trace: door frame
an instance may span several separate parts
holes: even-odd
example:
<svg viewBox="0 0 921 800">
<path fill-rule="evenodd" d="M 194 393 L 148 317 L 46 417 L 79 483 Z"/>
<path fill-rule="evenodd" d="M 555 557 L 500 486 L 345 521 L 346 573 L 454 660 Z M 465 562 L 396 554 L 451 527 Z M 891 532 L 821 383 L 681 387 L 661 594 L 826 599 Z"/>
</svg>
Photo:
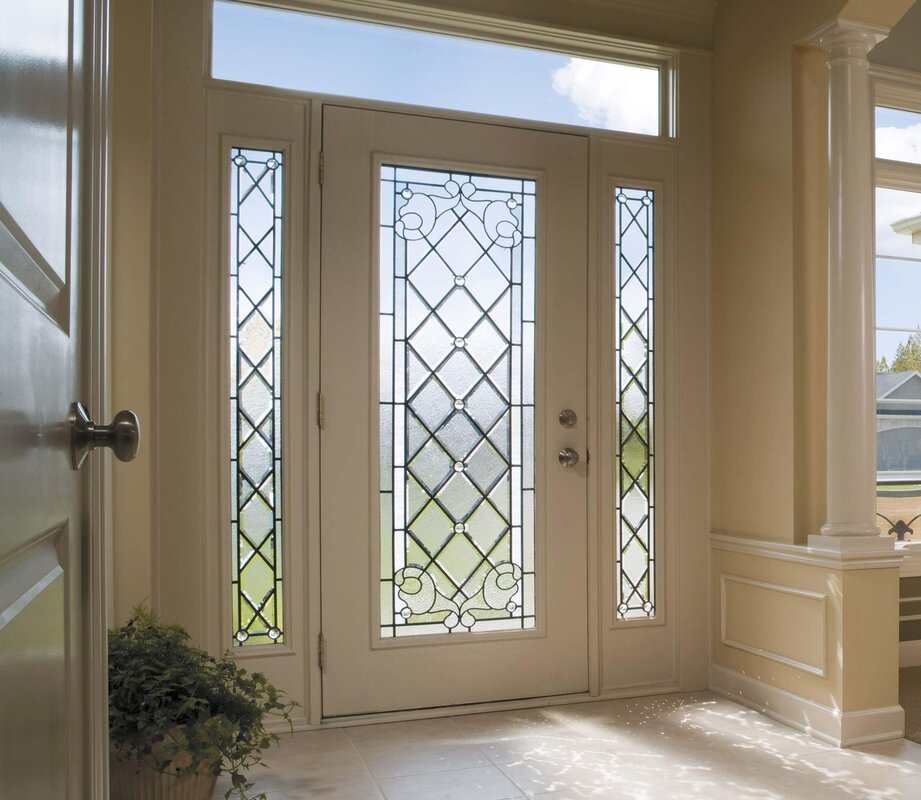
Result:
<svg viewBox="0 0 921 800">
<path fill-rule="evenodd" d="M 100 419 L 111 419 L 110 396 L 110 191 L 111 82 L 110 73 L 110 0 L 91 0 L 86 5 L 86 61 L 84 122 L 87 134 L 84 145 L 84 242 L 82 268 L 82 299 L 85 366 L 81 381 L 88 408 Z M 86 533 L 85 569 L 86 630 L 85 705 L 86 729 L 84 733 L 87 749 L 86 794 L 95 800 L 107 799 L 109 790 L 108 663 L 107 638 L 112 597 L 110 558 L 112 550 L 112 504 L 111 481 L 112 460 L 100 453 L 85 463 L 84 502 Z"/>
<path fill-rule="evenodd" d="M 609 141 L 668 151 L 674 164 L 673 252 L 681 242 L 682 270 L 675 270 L 670 293 L 676 333 L 668 339 L 674 340 L 672 396 L 682 396 L 682 416 L 676 421 L 677 437 L 670 444 L 674 459 L 667 465 L 672 520 L 682 519 L 681 535 L 668 535 L 677 553 L 670 561 L 679 578 L 669 588 L 676 627 L 672 679 L 658 683 L 618 687 L 605 678 L 605 649 L 601 644 L 610 631 L 600 605 L 600 578 L 604 566 L 590 570 L 590 690 L 584 698 L 567 697 L 560 702 L 706 688 L 708 663 L 707 579 L 708 475 L 699 465 L 708 461 L 707 261 L 709 223 L 709 54 L 688 48 L 627 43 L 605 36 L 583 35 L 539 25 L 526 25 L 516 43 L 587 55 L 635 61 L 645 58 L 668 64 L 667 92 L 662 94 L 673 113 L 666 136 L 649 137 L 231 83 L 209 77 L 210 5 L 208 0 L 171 7 L 166 16 L 174 26 L 179 18 L 189 24 L 181 38 L 160 45 L 161 84 L 176 85 L 189 80 L 179 65 L 200 62 L 202 82 L 177 95 L 161 94 L 160 119 L 175 120 L 185 109 L 187 126 L 181 132 L 162 126 L 157 144 L 162 159 L 199 133 L 210 148 L 218 131 L 207 132 L 207 110 L 218 98 L 289 103 L 302 105 L 310 151 L 303 172 L 307 188 L 305 223 L 315 231 L 320 219 L 319 142 L 321 104 L 324 103 L 585 135 L 594 143 Z M 190 509 L 190 523 L 202 529 L 171 530 L 162 521 L 176 514 L 176 498 L 154 487 L 154 568 L 161 594 L 167 586 L 171 595 L 168 609 L 215 653 L 226 647 L 226 633 L 216 598 L 229 596 L 226 564 L 194 566 L 199 553 L 218 552 L 226 535 L 222 508 L 208 502 L 208 509 L 194 508 L 190 498 L 179 498 L 179 509 Z M 213 277 L 220 267 L 214 234 L 218 210 L 209 198 L 203 218 L 177 220 L 162 211 L 182 201 L 174 194 L 181 185 L 174 169 L 168 173 L 168 187 L 161 198 L 158 241 L 175 252 L 175 241 L 192 243 L 192 232 L 204 243 L 203 253 L 190 253 L 186 269 L 197 265 L 201 272 L 188 288 L 205 318 L 189 325 L 186 341 L 203 368 L 194 396 L 202 405 L 188 410 L 192 417 L 207 421 L 202 446 L 216 448 L 221 431 L 209 422 L 223 395 L 218 382 L 221 356 L 215 347 L 196 342 L 196 335 L 214 326 L 222 299 L 215 292 Z M 308 612 L 304 621 L 304 649 L 297 654 L 305 662 L 304 713 L 295 721 L 298 729 L 341 723 L 324 722 L 320 707 L 319 640 L 319 534 L 315 497 L 308 499 L 304 523 L 308 533 L 305 550 Z M 385 6 L 416 15 L 414 26 L 510 42 L 512 25 L 501 25 L 497 34 L 494 20 L 454 10 L 440 22 L 428 12 L 400 3 L 369 3 L 362 14 L 337 0 L 321 4 L 326 13 L 337 7 L 342 16 L 398 22 L 407 18 L 377 14 Z M 188 477 L 196 496 L 219 497 L 227 466 L 214 456 L 191 462 Z M 319 235 L 309 236 L 306 246 L 307 284 L 319 281 Z M 181 176 L 181 184 L 194 197 L 210 197 L 211 183 L 197 173 Z M 192 565 L 205 585 L 186 585 L 191 564 L 178 565 L 177 556 L 193 548 Z M 161 464 L 175 463 L 174 442 L 161 446 L 155 456 Z M 311 424 L 317 410 L 313 386 L 308 384 L 306 418 Z M 598 553 L 598 523 L 589 524 L 590 553 Z M 558 701 L 554 698 L 489 706 L 521 707 Z M 590 238 L 590 258 L 597 259 L 602 247 L 596 232 Z M 156 263 L 156 248 L 153 269 L 175 277 L 175 267 Z M 318 464 L 318 452 L 309 444 L 308 463 Z M 464 708 L 442 709 L 426 715 L 462 713 Z M 307 9 L 308 3 L 287 3 L 287 7 Z M 600 190 L 592 177 L 590 191 Z M 306 347 L 313 347 L 308 329 Z M 304 426 L 310 433 L 317 430 L 312 424 Z"/>
</svg>

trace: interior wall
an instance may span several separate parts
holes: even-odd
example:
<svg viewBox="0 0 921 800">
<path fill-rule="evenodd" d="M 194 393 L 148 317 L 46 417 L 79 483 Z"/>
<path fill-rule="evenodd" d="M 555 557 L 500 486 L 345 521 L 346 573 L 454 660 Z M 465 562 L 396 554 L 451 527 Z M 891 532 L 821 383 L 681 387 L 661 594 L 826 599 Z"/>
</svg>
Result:
<svg viewBox="0 0 921 800">
<path fill-rule="evenodd" d="M 805 543 L 809 534 L 818 533 L 825 520 L 826 483 L 826 448 L 827 346 L 828 184 L 827 153 L 828 131 L 827 72 L 824 52 L 817 47 L 801 46 L 792 50 L 793 76 L 792 96 L 793 116 L 793 348 L 794 412 L 793 423 L 794 447 L 794 516 L 793 539 L 798 543 Z"/>
<path fill-rule="evenodd" d="M 816 513 L 808 504 L 797 514 L 797 479 L 808 479 L 810 492 L 821 474 L 809 455 L 797 457 L 798 403 L 796 354 L 807 331 L 797 327 L 797 314 L 809 309 L 797 307 L 797 291 L 816 290 L 803 282 L 804 264 L 824 266 L 821 243 L 825 225 L 820 186 L 825 182 L 825 156 L 806 158 L 794 134 L 813 140 L 820 120 L 803 129 L 803 118 L 795 114 L 794 93 L 806 105 L 819 100 L 814 58 L 795 54 L 794 46 L 839 12 L 842 0 L 780 0 L 770 3 L 724 0 L 719 4 L 714 25 L 713 96 L 713 208 L 711 286 L 711 529 L 760 538 L 795 541 L 816 530 L 797 532 L 797 515 L 808 521 Z M 808 237 L 802 235 L 798 212 L 808 202 Z M 808 80 L 798 75 L 805 63 Z"/>
<path fill-rule="evenodd" d="M 151 420 L 153 384 L 151 380 L 151 225 L 153 118 L 151 18 L 153 0 L 111 0 L 112 49 L 111 56 L 112 79 L 111 325 L 113 333 L 111 345 L 112 408 L 135 410 L 142 424 L 140 452 L 130 468 L 112 471 L 113 518 L 112 589 L 113 625 L 125 620 L 133 606 L 151 597 L 151 510 L 151 487 L 155 430 Z"/>
</svg>

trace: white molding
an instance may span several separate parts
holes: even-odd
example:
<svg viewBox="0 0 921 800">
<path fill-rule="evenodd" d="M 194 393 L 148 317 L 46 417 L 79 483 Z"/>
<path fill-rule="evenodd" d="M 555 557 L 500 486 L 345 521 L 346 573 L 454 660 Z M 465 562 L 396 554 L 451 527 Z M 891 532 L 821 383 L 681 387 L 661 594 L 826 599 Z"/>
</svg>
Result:
<svg viewBox="0 0 921 800">
<path fill-rule="evenodd" d="M 921 640 L 909 641 L 900 642 L 899 649 L 899 668 L 916 667 L 921 665 Z"/>
<path fill-rule="evenodd" d="M 850 747 L 903 737 L 904 732 L 904 711 L 900 705 L 847 712 L 825 705 L 718 665 L 713 664 L 710 670 L 710 689 L 715 692 L 787 725 L 824 741 L 843 747 Z"/>
<path fill-rule="evenodd" d="M 642 40 L 544 24 L 518 18 L 450 8 L 427 6 L 396 0 L 245 0 L 256 4 L 391 25 L 438 33 L 451 34 L 503 43 L 534 47 L 559 49 L 567 53 L 613 59 L 647 60 L 650 64 L 679 52 L 711 53 L 708 49 Z M 667 0 L 589 0 L 588 4 L 605 6 L 615 10 L 639 12 L 645 16 L 711 26 L 716 4 L 709 11 L 710 0 L 693 0 L 696 9 Z"/>
<path fill-rule="evenodd" d="M 836 18 L 827 22 L 807 37 L 806 41 L 827 50 L 841 43 L 863 41 L 871 48 L 887 37 L 892 28 L 861 21 L 842 18 Z"/>
<path fill-rule="evenodd" d="M 874 185 L 878 188 L 893 189 L 903 191 L 921 191 L 921 165 L 908 162 L 903 162 L 878 158 L 874 162 Z M 877 258 L 884 259 L 888 257 L 882 254 L 877 254 Z"/>
<path fill-rule="evenodd" d="M 723 645 L 759 656 L 823 678 L 827 677 L 827 594 L 805 590 L 793 586 L 777 584 L 725 573 L 720 575 L 720 641 Z M 822 645 L 822 652 L 820 663 L 816 665 L 801 661 L 770 650 L 728 638 L 726 623 L 727 595 L 726 582 L 731 582 L 771 591 L 778 593 L 791 595 L 819 602 L 821 607 L 820 638 Z"/>
<path fill-rule="evenodd" d="M 880 537 L 880 550 L 855 554 L 833 550 L 828 550 L 780 542 L 762 540 L 722 533 L 713 532 L 710 536 L 711 547 L 716 550 L 741 553 L 754 556 L 840 570 L 875 569 L 897 567 L 905 555 L 897 550 L 890 551 L 883 549 L 888 538 Z M 832 537 L 813 537 L 831 539 Z"/>
<path fill-rule="evenodd" d="M 874 94 L 875 104 L 891 108 L 910 111 L 921 112 L 921 73 L 882 65 L 871 64 L 870 71 L 871 78 L 874 82 Z"/>
</svg>

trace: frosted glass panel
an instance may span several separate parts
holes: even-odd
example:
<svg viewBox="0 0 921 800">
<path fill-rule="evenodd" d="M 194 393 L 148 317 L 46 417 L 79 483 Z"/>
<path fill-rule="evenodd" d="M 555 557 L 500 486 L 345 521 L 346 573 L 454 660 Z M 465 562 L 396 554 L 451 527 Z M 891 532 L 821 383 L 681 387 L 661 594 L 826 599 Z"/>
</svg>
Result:
<svg viewBox="0 0 921 800">
<path fill-rule="evenodd" d="M 655 501 L 653 340 L 654 336 L 654 194 L 653 190 L 622 187 L 615 190 L 615 250 L 614 257 L 615 291 L 615 416 L 617 437 L 616 508 L 616 614 L 619 619 L 650 618 L 656 614 L 656 546 L 654 520 Z"/>
<path fill-rule="evenodd" d="M 386 165 L 381 170 L 380 363 L 381 527 L 381 635 L 387 637 L 425 634 L 534 628 L 534 568 L 533 391 L 535 182 L 528 180 Z"/>
<path fill-rule="evenodd" d="M 233 147 L 230 154 L 230 290 L 229 327 L 231 389 L 230 422 L 231 457 L 230 468 L 231 498 L 233 642 L 236 646 L 283 643 L 281 519 L 281 336 L 283 156 L 281 152 Z"/>
</svg>

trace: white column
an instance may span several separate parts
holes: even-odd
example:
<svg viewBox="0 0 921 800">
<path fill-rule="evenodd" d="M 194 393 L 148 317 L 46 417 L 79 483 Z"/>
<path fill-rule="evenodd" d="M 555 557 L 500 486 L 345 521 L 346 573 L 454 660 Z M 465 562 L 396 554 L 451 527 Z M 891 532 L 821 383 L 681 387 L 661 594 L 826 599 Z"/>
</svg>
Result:
<svg viewBox="0 0 921 800">
<path fill-rule="evenodd" d="M 875 329 L 873 243 L 873 102 L 867 55 L 872 48 L 888 34 L 888 30 L 837 19 L 818 32 L 812 40 L 826 50 L 829 87 L 829 163 L 828 366 L 827 399 L 827 516 L 820 535 L 810 537 L 809 546 L 838 549 L 863 549 L 883 545 L 876 522 L 876 478 L 874 356 Z"/>
</svg>

